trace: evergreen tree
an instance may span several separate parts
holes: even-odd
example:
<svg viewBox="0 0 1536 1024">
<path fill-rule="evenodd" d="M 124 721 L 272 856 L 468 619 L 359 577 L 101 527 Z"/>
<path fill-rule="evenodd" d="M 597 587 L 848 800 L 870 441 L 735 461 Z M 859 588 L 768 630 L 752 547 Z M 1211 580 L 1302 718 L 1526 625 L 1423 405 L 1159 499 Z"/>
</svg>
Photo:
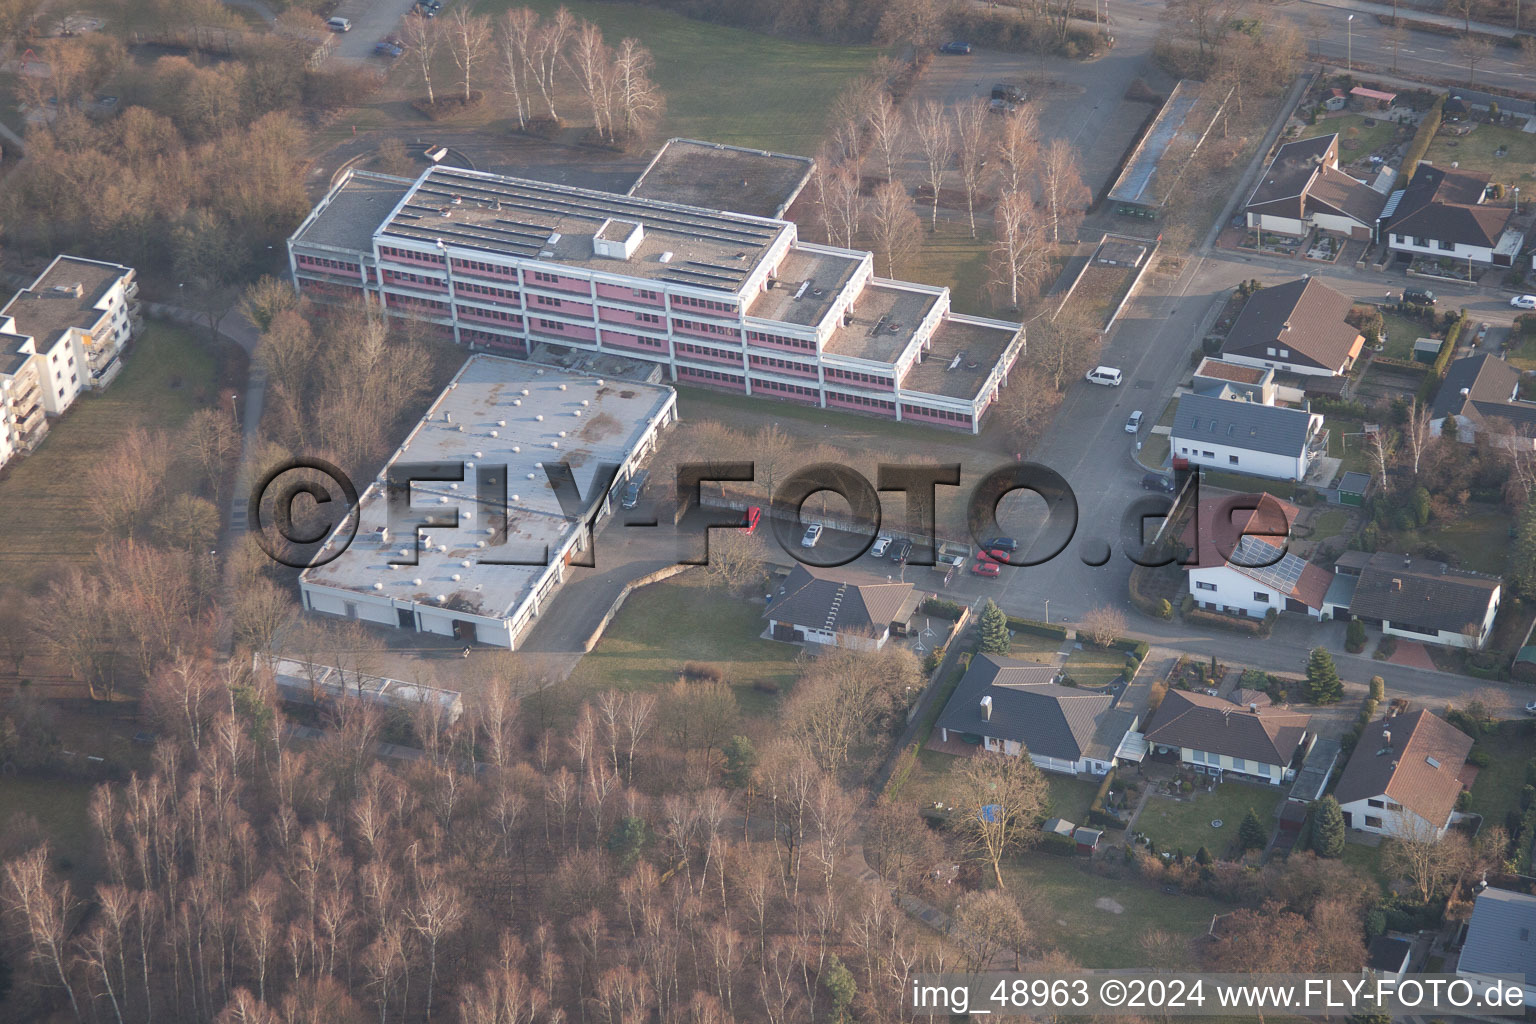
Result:
<svg viewBox="0 0 1536 1024">
<path fill-rule="evenodd" d="M 758 756 L 751 740 L 744 736 L 736 735 L 726 742 L 722 749 L 724 760 L 723 778 L 728 787 L 736 789 L 746 789 L 751 783 L 753 774 L 758 763 Z"/>
<path fill-rule="evenodd" d="M 1384 685 L 1384 680 L 1382 676 L 1377 675 L 1372 677 L 1369 682 L 1369 698 L 1380 703 L 1385 697 Z"/>
<path fill-rule="evenodd" d="M 626 816 L 620 820 L 611 833 L 607 842 L 608 850 L 614 854 L 621 866 L 627 868 L 634 864 L 650 837 L 648 826 L 643 819 L 635 816 Z"/>
<path fill-rule="evenodd" d="M 1320 647 L 1312 649 L 1306 671 L 1306 693 L 1309 700 L 1316 704 L 1323 705 L 1337 703 L 1342 697 L 1342 683 L 1339 677 L 1330 652 L 1324 648 Z"/>
<path fill-rule="evenodd" d="M 1206 847 L 1203 845 L 1198 848 L 1195 857 L 1196 863 L 1202 866 L 1206 866 L 1210 864 L 1212 860 L 1210 853 Z"/>
<path fill-rule="evenodd" d="M 1312 836 L 1312 848 L 1320 857 L 1337 858 L 1342 856 L 1345 848 L 1346 831 L 1341 808 L 1338 802 L 1331 794 L 1324 797 L 1316 807 L 1314 825 Z"/>
<path fill-rule="evenodd" d="M 831 997 L 831 1004 L 829 1018 L 834 1024 L 843 1024 L 851 1019 L 849 1008 L 857 992 L 856 978 L 836 954 L 831 954 L 828 958 L 826 967 L 822 975 L 822 983 Z"/>
<path fill-rule="evenodd" d="M 1246 850 L 1262 849 L 1268 843 L 1268 831 L 1254 810 L 1250 806 L 1239 827 L 1239 838 L 1242 848 Z"/>
<path fill-rule="evenodd" d="M 1006 614 L 989 598 L 981 611 L 979 622 L 979 652 L 986 654 L 1007 654 L 1011 645 Z"/>
</svg>

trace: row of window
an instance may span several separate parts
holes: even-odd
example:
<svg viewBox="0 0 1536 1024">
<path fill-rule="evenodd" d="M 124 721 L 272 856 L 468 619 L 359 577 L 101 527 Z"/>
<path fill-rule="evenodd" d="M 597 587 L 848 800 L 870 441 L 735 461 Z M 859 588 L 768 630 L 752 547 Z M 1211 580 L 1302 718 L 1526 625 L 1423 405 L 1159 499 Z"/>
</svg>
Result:
<svg viewBox="0 0 1536 1024">
<path fill-rule="evenodd" d="M 445 257 L 439 253 L 430 253 L 387 246 L 381 246 L 379 251 L 381 256 L 392 258 L 439 264 L 445 264 Z"/>
<path fill-rule="evenodd" d="M 827 397 L 844 403 L 880 409 L 886 411 L 894 411 L 895 405 L 893 401 L 884 400 L 829 391 Z"/>
<path fill-rule="evenodd" d="M 406 272 L 390 270 L 383 272 L 383 283 L 408 283 L 434 289 L 446 289 L 446 282 L 442 279 Z"/>
<path fill-rule="evenodd" d="M 1431 240 L 1420 236 L 1413 236 L 1410 243 L 1410 237 L 1402 234 L 1393 234 L 1393 240 L 1400 244 L 1410 244 L 1422 248 L 1428 247 Z M 1455 243 L 1441 240 L 1435 242 L 1437 248 L 1443 251 L 1455 251 Z"/>
<path fill-rule="evenodd" d="M 609 335 L 605 335 L 605 342 L 621 346 L 630 344 L 631 337 L 634 344 L 657 349 L 665 349 L 666 342 L 662 340 L 638 335 L 627 335 L 623 342 L 615 340 Z"/>
<path fill-rule="evenodd" d="M 522 322 L 522 317 L 515 312 L 498 309 L 488 309 L 477 307 L 459 306 L 459 316 L 473 316 L 481 318 L 497 320 L 519 326 Z"/>
<path fill-rule="evenodd" d="M 816 346 L 814 341 L 788 337 L 756 331 L 747 331 L 747 341 L 758 343 L 810 350 L 815 350 Z"/>
<path fill-rule="evenodd" d="M 679 319 L 674 319 L 673 324 L 674 328 L 682 328 L 692 330 L 696 332 L 712 334 L 730 337 L 738 340 L 740 336 L 738 329 L 732 326 Z"/>
<path fill-rule="evenodd" d="M 1180 452 L 1183 455 L 1193 457 L 1209 459 L 1215 459 L 1215 454 L 1213 451 L 1196 449 L 1192 450 L 1186 447 L 1181 447 Z M 1237 455 L 1229 455 L 1229 465 L 1240 465 L 1240 457 Z"/>
<path fill-rule="evenodd" d="M 739 356 L 704 346 L 694 345 L 682 342 L 676 342 L 674 347 L 677 354 L 682 355 L 694 355 L 706 358 L 714 358 L 739 362 Z"/>
<path fill-rule="evenodd" d="M 938 409 L 932 409 L 909 404 L 903 402 L 902 409 L 903 415 L 915 415 L 948 420 L 970 424 L 971 420 L 970 414 Z"/>
<path fill-rule="evenodd" d="M 754 354 L 749 357 L 750 364 L 755 367 L 772 368 L 813 375 L 817 373 L 814 365 L 773 357 L 760 356 Z"/>
<path fill-rule="evenodd" d="M 734 315 L 738 312 L 735 305 L 719 301 L 695 298 L 690 296 L 674 295 L 672 299 L 672 306 L 687 306 L 700 309 L 723 312 Z"/>
<path fill-rule="evenodd" d="M 341 271 L 356 274 L 360 268 L 355 264 L 333 259 L 297 254 L 297 261 L 300 265 Z"/>
<path fill-rule="evenodd" d="M 689 367 L 678 367 L 679 375 L 718 381 L 737 386 L 743 385 L 743 378 L 739 375 L 724 373 L 712 370 L 708 370 Z"/>
<path fill-rule="evenodd" d="M 446 315 L 449 308 L 447 303 L 441 301 L 394 293 L 385 293 L 387 302 L 392 305 L 400 305 L 424 309 L 434 313 Z"/>
<path fill-rule="evenodd" d="M 795 395 L 810 397 L 819 400 L 819 388 L 812 386 L 807 386 L 753 378 L 752 382 L 755 390 L 766 390 Z"/>
<path fill-rule="evenodd" d="M 869 373 L 839 369 L 830 367 L 825 369 L 826 377 L 871 384 L 880 387 L 889 388 L 893 387 L 893 381 L 889 378 Z"/>
<path fill-rule="evenodd" d="M 517 272 L 514 267 L 493 264 L 481 261 L 454 259 L 451 265 L 455 271 L 475 272 L 508 277 L 515 277 Z"/>
<path fill-rule="evenodd" d="M 469 282 L 456 282 L 456 291 L 462 294 L 469 294 L 482 295 L 501 299 L 514 304 L 519 303 L 519 293 L 496 287 Z"/>
<path fill-rule="evenodd" d="M 1221 755 L 1214 753 L 1197 750 L 1191 750 L 1190 755 L 1192 761 L 1221 766 Z M 1231 770 L 1235 771 L 1244 772 L 1248 770 L 1247 760 L 1243 758 L 1230 757 Z M 1255 773 L 1260 768 L 1261 763 L 1256 761 L 1254 765 Z"/>
</svg>

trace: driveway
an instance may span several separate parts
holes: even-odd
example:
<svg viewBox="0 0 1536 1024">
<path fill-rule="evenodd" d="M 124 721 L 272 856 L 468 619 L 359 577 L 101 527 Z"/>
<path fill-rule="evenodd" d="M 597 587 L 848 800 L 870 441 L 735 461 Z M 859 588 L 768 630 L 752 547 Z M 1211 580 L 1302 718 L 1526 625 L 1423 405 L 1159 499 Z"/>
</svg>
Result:
<svg viewBox="0 0 1536 1024">
<path fill-rule="evenodd" d="M 353 26 L 349 32 L 337 34 L 332 51 L 332 59 L 359 61 L 371 58 L 376 44 L 387 36 L 397 34 L 401 19 L 407 15 L 414 0 L 341 0 L 332 15 L 350 20 Z M 437 17 L 443 18 L 447 11 L 446 7 Z"/>
</svg>

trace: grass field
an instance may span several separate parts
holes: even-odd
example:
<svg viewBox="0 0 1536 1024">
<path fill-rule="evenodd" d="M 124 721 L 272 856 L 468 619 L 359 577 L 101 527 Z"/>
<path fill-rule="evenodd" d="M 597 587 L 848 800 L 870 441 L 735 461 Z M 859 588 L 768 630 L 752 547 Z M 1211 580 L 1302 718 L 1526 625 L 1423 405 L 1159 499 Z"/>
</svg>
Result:
<svg viewBox="0 0 1536 1024">
<path fill-rule="evenodd" d="M 1368 155 L 1391 142 L 1396 134 L 1399 125 L 1360 114 L 1349 114 L 1344 116 L 1321 118 L 1313 125 L 1305 127 L 1297 138 L 1303 139 L 1336 133 L 1340 135 L 1340 154 L 1341 164 Z M 1370 127 L 1364 124 L 1367 119 L 1375 121 Z"/>
<path fill-rule="evenodd" d="M 1027 854 L 1002 868 L 1009 890 L 1042 902 L 1049 919 L 1031 919 L 1048 944 L 1054 945 L 1082 967 L 1094 969 L 1139 967 L 1146 965 L 1139 941 L 1142 934 L 1155 928 L 1189 940 L 1206 931 L 1213 915 L 1232 909 L 1205 898 L 1168 894 L 1140 882 L 1107 878 L 1088 872 L 1077 859 L 1038 854 Z"/>
<path fill-rule="evenodd" d="M 1328 447 L 1330 456 L 1340 458 L 1342 462 L 1342 472 L 1360 472 L 1368 474 L 1372 472 L 1370 461 L 1365 449 L 1365 440 L 1361 435 L 1364 426 L 1361 421 L 1330 417 L 1326 422 L 1329 430 Z"/>
<path fill-rule="evenodd" d="M 1516 127 L 1494 126 L 1479 124 L 1467 135 L 1459 138 L 1449 135 L 1443 127 L 1429 146 L 1425 159 L 1439 166 L 1448 167 L 1453 161 L 1458 163 L 1460 169 L 1488 173 L 1493 181 L 1509 185 L 1523 185 L 1536 180 L 1531 169 L 1536 160 L 1536 135 L 1527 134 Z M 1504 157 L 1494 155 L 1502 146 L 1508 150 Z"/>
<path fill-rule="evenodd" d="M 86 782 L 6 776 L 0 779 L 0 830 L 10 831 L 15 815 L 26 815 L 36 820 L 52 847 L 55 865 L 61 869 L 74 885 L 76 894 L 97 877 L 98 867 L 92 846 L 88 809 L 92 785 Z"/>
<path fill-rule="evenodd" d="M 917 254 L 897 267 L 900 276 L 929 285 L 948 286 L 951 290 L 952 308 L 958 313 L 1006 317 L 1010 314 L 1000 312 L 984 293 L 987 277 L 988 243 L 984 237 L 979 240 L 970 238 L 968 225 L 960 219 L 949 221 L 942 209 L 937 233 L 928 232 L 928 211 L 919 204 L 924 229 L 922 246 Z"/>
<path fill-rule="evenodd" d="M 1340 508 L 1328 508 L 1316 517 L 1312 522 L 1312 540 L 1322 540 L 1342 535 L 1348 523 L 1348 513 Z"/>
<path fill-rule="evenodd" d="M 1485 508 L 1468 513 L 1455 522 L 1442 525 L 1432 523 L 1413 534 L 1413 539 L 1440 547 L 1456 556 L 1462 568 L 1494 575 L 1501 575 L 1507 563 L 1510 540 L 1508 534 L 1510 519 L 1506 512 Z"/>
<path fill-rule="evenodd" d="M 957 764 L 963 759 L 955 755 L 927 749 L 918 752 L 917 764 L 901 788 L 895 795 L 901 799 L 915 801 L 919 807 L 930 807 L 935 803 L 953 804 L 958 798 L 951 781 Z M 1097 790 L 1097 783 L 1047 772 L 1045 776 L 1050 792 L 1049 817 L 1062 817 L 1079 825 L 1086 822 L 1089 807 Z"/>
<path fill-rule="evenodd" d="M 1391 881 L 1383 870 L 1380 846 L 1371 847 L 1362 843 L 1347 842 L 1341 859 L 1347 864 L 1360 870 L 1376 881 L 1378 885 L 1384 889 Z"/>
<path fill-rule="evenodd" d="M 799 647 L 758 638 L 764 627 L 761 606 L 727 595 L 708 585 L 701 573 L 690 573 L 638 590 L 627 601 L 594 650 L 582 658 L 566 683 L 549 691 L 561 708 L 571 712 L 588 697 L 611 688 L 655 691 L 674 682 L 686 661 L 708 662 L 722 667 L 744 713 L 761 716 L 777 707 L 780 697 L 753 689 L 757 682 L 772 682 L 786 693 L 795 680 Z"/>
<path fill-rule="evenodd" d="M 1013 636 L 1008 655 L 1010 657 L 1042 664 L 1054 664 L 1062 643 L 1053 639 L 1018 630 Z"/>
<path fill-rule="evenodd" d="M 819 146 L 832 100 L 847 83 L 868 69 L 881 51 L 875 47 L 808 43 L 707 23 L 635 3 L 606 3 L 572 0 L 563 4 L 575 15 L 599 26 L 610 46 L 627 37 L 637 38 L 656 58 L 653 76 L 668 100 L 661 137 L 680 136 L 810 156 Z M 476 9 L 496 15 L 513 6 L 529 6 L 547 16 L 562 4 L 556 0 L 480 0 Z"/>
<path fill-rule="evenodd" d="M 1284 788 L 1224 781 L 1211 793 L 1196 791 L 1189 800 L 1177 801 L 1156 795 L 1151 796 L 1136 821 L 1135 828 L 1151 837 L 1159 851 L 1180 850 L 1191 856 L 1203 845 L 1216 858 L 1235 852 L 1239 825 L 1250 806 L 1267 828 L 1273 828 L 1273 810 L 1284 795 Z M 1211 826 L 1212 820 L 1222 820 L 1220 829 Z"/>
<path fill-rule="evenodd" d="M 1528 729 L 1529 722 L 1502 722 L 1494 732 L 1478 740 L 1474 749 L 1487 751 L 1491 759 L 1487 767 L 1480 769 L 1468 798 L 1468 810 L 1485 815 L 1484 828 L 1505 825 L 1506 815 L 1511 811 L 1519 812 L 1519 798 L 1525 782 L 1526 765 L 1532 757 L 1534 747 Z"/>
<path fill-rule="evenodd" d="M 1386 348 L 1380 355 L 1395 359 L 1411 361 L 1414 342 L 1421 337 L 1430 337 L 1434 331 L 1428 324 L 1389 313 L 1383 313 L 1383 328 L 1387 336 Z"/>
<path fill-rule="evenodd" d="M 1125 666 L 1125 653 L 1118 650 L 1101 648 L 1085 643 L 1081 649 L 1073 650 L 1066 659 L 1065 671 L 1078 684 L 1086 686 L 1102 686 L 1119 677 Z"/>
<path fill-rule="evenodd" d="M 151 320 L 126 359 L 120 376 L 101 394 L 82 394 L 64 416 L 52 422 L 48 436 L 34 453 L 17 461 L 0 484 L 0 521 L 6 524 L 4 543 L 0 543 L 0 582 L 28 587 L 51 576 L 61 563 L 84 564 L 103 537 L 87 506 L 85 487 L 89 470 L 130 426 L 175 429 L 196 410 L 216 402 L 222 353 L 210 348 L 205 335 Z"/>
</svg>

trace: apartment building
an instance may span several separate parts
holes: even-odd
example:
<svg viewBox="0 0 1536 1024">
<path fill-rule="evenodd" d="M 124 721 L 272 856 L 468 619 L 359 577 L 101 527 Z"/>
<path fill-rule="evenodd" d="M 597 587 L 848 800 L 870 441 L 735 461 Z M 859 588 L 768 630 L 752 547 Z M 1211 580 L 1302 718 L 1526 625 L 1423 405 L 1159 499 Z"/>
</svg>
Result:
<svg viewBox="0 0 1536 1024">
<path fill-rule="evenodd" d="M 1022 324 L 953 313 L 947 288 L 876 278 L 871 253 L 803 242 L 790 221 L 453 168 L 431 167 L 415 180 L 353 171 L 336 185 L 289 239 L 290 270 L 298 291 L 322 302 L 367 298 L 393 314 L 430 323 L 446 338 L 488 352 L 526 358 L 537 344 L 613 354 L 659 363 L 670 381 L 977 432 L 1025 344 Z"/>
<path fill-rule="evenodd" d="M 30 287 L 16 294 L 0 311 L 0 466 L 11 457 L 31 451 L 47 433 L 46 417 L 62 415 L 84 390 L 105 388 L 121 369 L 121 352 L 142 325 L 134 269 L 125 266 L 60 254 Z"/>
</svg>

